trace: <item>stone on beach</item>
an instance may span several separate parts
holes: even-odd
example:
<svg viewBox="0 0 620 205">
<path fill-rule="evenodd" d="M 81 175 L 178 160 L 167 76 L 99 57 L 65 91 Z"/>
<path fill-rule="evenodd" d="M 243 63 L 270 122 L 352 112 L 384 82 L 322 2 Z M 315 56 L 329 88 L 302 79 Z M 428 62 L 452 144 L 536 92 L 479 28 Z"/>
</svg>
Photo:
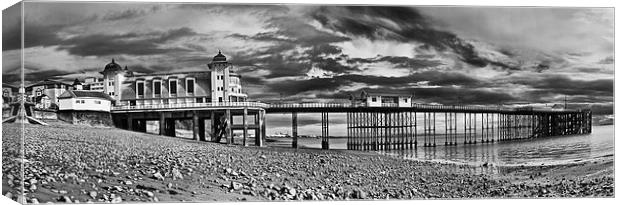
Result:
<svg viewBox="0 0 620 205">
<path fill-rule="evenodd" d="M 215 143 L 191 142 L 173 138 L 108 128 L 88 128 L 70 125 L 56 125 L 48 127 L 38 127 L 26 125 L 26 155 L 29 162 L 23 183 L 26 188 L 33 187 L 32 194 L 41 202 L 53 202 L 72 201 L 104 203 L 108 202 L 159 201 L 174 202 L 180 197 L 187 201 L 206 201 L 213 197 L 217 200 L 233 201 L 243 195 L 248 200 L 298 200 L 396 199 L 514 197 L 613 196 L 614 175 L 597 175 L 581 178 L 569 176 L 564 180 L 549 178 L 554 172 L 553 167 L 529 168 L 517 167 L 513 169 L 530 169 L 519 178 L 509 175 L 478 174 L 468 171 L 469 167 L 406 160 L 372 153 L 360 154 L 356 152 L 273 149 L 260 147 L 225 146 Z M 3 157 L 14 158 L 20 154 L 15 148 L 21 141 L 17 138 L 11 137 L 11 133 L 21 132 L 19 128 L 12 125 L 3 125 Z M 22 180 L 18 171 L 19 163 L 8 159 L 6 168 L 3 172 L 4 180 L 15 182 L 15 186 L 8 189 L 7 197 L 15 199 Z M 527 186 L 521 180 L 541 182 L 541 185 Z M 613 163 L 600 164 L 596 166 L 606 166 Z M 39 195 L 48 192 L 51 196 Z"/>
</svg>

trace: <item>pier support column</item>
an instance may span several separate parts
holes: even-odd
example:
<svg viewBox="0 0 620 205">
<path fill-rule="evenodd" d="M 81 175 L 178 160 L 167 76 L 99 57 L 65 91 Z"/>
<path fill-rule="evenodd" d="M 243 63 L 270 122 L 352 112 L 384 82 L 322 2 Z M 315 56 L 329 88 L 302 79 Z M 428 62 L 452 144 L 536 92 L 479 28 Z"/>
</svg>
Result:
<svg viewBox="0 0 620 205">
<path fill-rule="evenodd" d="M 203 118 L 199 118 L 198 126 L 200 127 L 198 128 L 199 134 L 199 141 L 206 141 L 205 130 L 206 132 L 205 127 L 205 119 Z"/>
<path fill-rule="evenodd" d="M 193 111 L 192 114 L 192 122 L 193 140 L 198 140 L 199 132 L 199 117 L 197 111 Z"/>
<path fill-rule="evenodd" d="M 164 112 L 159 112 L 159 135 L 165 135 L 165 117 Z"/>
<path fill-rule="evenodd" d="M 322 149 L 329 149 L 329 120 L 328 113 L 326 112 L 322 112 L 322 145 Z"/>
<path fill-rule="evenodd" d="M 133 118 L 130 113 L 127 118 L 127 128 L 129 131 L 133 131 Z"/>
<path fill-rule="evenodd" d="M 175 124 L 175 119 L 165 119 L 165 135 L 167 136 L 176 137 Z"/>
<path fill-rule="evenodd" d="M 294 148 L 298 148 L 298 129 L 297 116 L 297 112 L 292 112 L 292 136 L 293 134 L 292 147 Z"/>
<path fill-rule="evenodd" d="M 231 114 L 230 109 L 226 109 L 225 112 L 225 129 L 226 143 L 228 144 L 232 144 L 233 142 L 231 130 Z"/>
<path fill-rule="evenodd" d="M 265 138 L 266 130 L 265 131 L 266 126 L 264 121 L 265 117 L 264 110 L 259 110 L 258 114 L 257 115 L 256 122 L 258 122 L 259 127 L 256 132 L 255 135 L 255 146 L 259 146 L 259 147 L 263 146 L 263 138 Z"/>
<path fill-rule="evenodd" d="M 218 119 L 216 119 L 216 115 L 215 111 L 212 111 L 211 114 L 210 118 L 211 122 L 211 141 L 214 142 L 219 142 L 216 140 L 220 138 L 219 137 L 215 135 L 217 135 L 217 123 Z"/>
<path fill-rule="evenodd" d="M 261 127 L 261 131 L 260 146 L 263 146 L 265 142 L 266 136 L 266 111 L 264 110 L 262 110 L 261 120 L 262 124 Z"/>
<path fill-rule="evenodd" d="M 140 120 L 139 123 L 140 124 L 139 129 L 138 131 L 146 133 L 147 131 L 147 120 Z"/>
<path fill-rule="evenodd" d="M 247 142 L 248 130 L 248 125 L 247 121 L 248 109 L 246 106 L 243 111 L 243 146 L 248 146 Z"/>
</svg>

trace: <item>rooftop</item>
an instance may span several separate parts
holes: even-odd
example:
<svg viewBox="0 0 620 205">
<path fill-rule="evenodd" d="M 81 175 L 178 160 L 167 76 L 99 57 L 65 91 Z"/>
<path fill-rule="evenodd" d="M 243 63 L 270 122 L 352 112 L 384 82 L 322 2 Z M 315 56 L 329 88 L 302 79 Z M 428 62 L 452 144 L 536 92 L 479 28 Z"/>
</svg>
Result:
<svg viewBox="0 0 620 205">
<path fill-rule="evenodd" d="M 107 72 L 111 72 L 120 71 L 122 70 L 122 68 L 119 64 L 115 63 L 115 61 L 113 58 L 110 64 L 109 62 L 105 67 L 103 71 L 104 72 L 101 72 L 102 74 Z"/>
<path fill-rule="evenodd" d="M 112 101 L 114 101 L 114 99 L 107 94 L 104 93 L 99 91 L 94 91 L 74 90 L 67 90 L 58 97 L 58 99 L 64 99 L 71 98 L 84 97 L 97 98 L 104 99 Z"/>
<path fill-rule="evenodd" d="M 46 80 L 32 84 L 33 85 L 25 86 L 28 88 L 36 86 L 47 85 L 68 85 L 66 86 L 70 85 L 59 81 L 58 81 L 46 79 Z"/>
<path fill-rule="evenodd" d="M 366 95 L 371 96 L 380 96 L 399 97 L 411 97 L 414 95 L 411 93 L 409 93 L 397 91 L 390 91 L 374 90 L 370 91 L 364 90 L 363 89 L 361 93 L 362 97 Z"/>
</svg>

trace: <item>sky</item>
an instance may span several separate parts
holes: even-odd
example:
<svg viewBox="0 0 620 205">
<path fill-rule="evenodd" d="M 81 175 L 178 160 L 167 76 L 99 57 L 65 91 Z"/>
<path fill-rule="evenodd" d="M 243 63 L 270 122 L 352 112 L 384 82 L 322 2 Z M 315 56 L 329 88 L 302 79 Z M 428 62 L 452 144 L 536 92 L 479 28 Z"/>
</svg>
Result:
<svg viewBox="0 0 620 205">
<path fill-rule="evenodd" d="M 568 102 L 577 106 L 591 106 L 595 113 L 613 113 L 614 49 L 613 8 L 525 7 L 454 7 L 266 5 L 126 3 L 88 3 L 26 2 L 25 7 L 24 41 L 25 75 L 26 84 L 48 79 L 71 81 L 97 75 L 111 59 L 133 71 L 142 73 L 203 70 L 220 49 L 234 67 L 235 71 L 241 74 L 244 88 L 251 100 L 270 102 L 345 102 L 350 94 L 358 95 L 362 89 L 379 92 L 413 93 L 415 102 L 421 103 L 490 105 L 523 103 L 550 104 Z M 19 13 L 14 7 L 3 11 L 3 82 L 16 84 L 19 80 L 20 64 Z"/>
</svg>

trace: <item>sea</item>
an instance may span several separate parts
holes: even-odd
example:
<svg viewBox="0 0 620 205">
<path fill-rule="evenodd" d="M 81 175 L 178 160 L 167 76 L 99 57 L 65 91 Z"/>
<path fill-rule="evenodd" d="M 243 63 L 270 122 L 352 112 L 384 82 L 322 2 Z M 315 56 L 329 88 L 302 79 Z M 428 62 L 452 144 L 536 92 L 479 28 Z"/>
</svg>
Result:
<svg viewBox="0 0 620 205">
<path fill-rule="evenodd" d="M 425 147 L 418 145 L 417 149 L 386 151 L 382 151 L 377 153 L 411 160 L 428 161 L 457 164 L 478 165 L 488 164 L 500 166 L 527 166 L 550 165 L 566 164 L 614 158 L 614 125 L 592 126 L 592 134 L 547 137 L 543 138 L 488 143 L 466 144 L 459 144 L 455 146 L 444 146 L 440 143 L 435 147 Z M 320 149 L 321 143 L 320 138 L 298 138 L 299 148 Z M 347 137 L 330 137 L 330 149 L 346 149 Z M 280 139 L 268 139 L 268 146 L 285 147 L 290 147 L 292 138 L 282 138 Z"/>
</svg>

